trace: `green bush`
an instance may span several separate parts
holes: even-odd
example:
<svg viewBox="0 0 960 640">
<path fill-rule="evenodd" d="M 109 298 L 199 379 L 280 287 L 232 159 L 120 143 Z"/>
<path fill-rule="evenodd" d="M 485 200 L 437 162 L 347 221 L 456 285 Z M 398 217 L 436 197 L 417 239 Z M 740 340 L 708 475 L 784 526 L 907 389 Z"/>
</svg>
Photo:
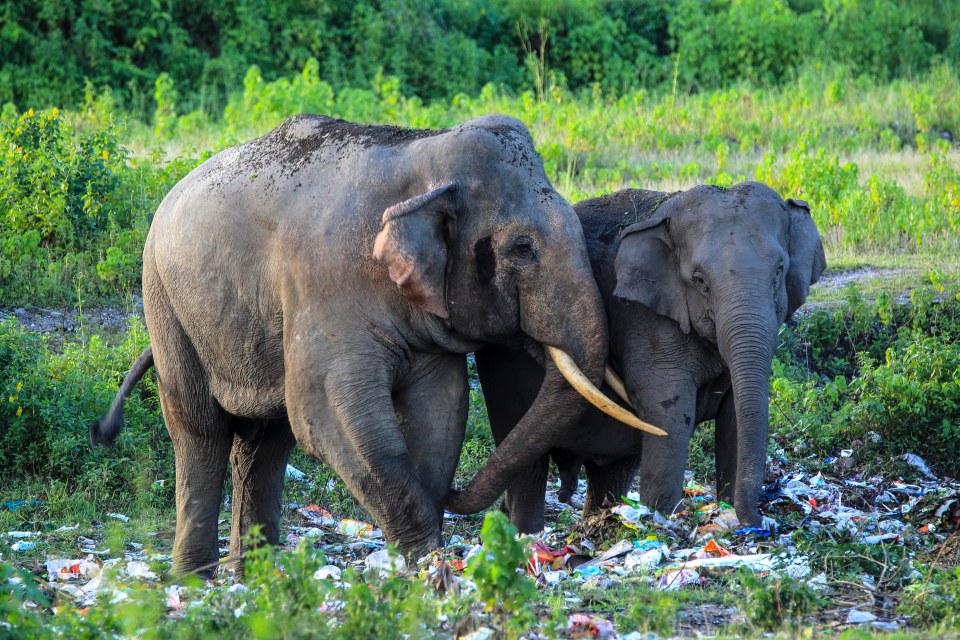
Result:
<svg viewBox="0 0 960 640">
<path fill-rule="evenodd" d="M 134 319 L 123 342 L 112 348 L 95 334 L 85 341 L 65 344 L 61 352 L 52 352 L 45 339 L 20 327 L 13 318 L 0 324 L 0 469 L 4 480 L 31 478 L 66 488 L 68 493 L 82 493 L 100 504 L 132 504 L 140 492 L 152 492 L 154 480 L 173 478 L 172 451 L 160 414 L 155 385 L 149 377 L 141 382 L 126 406 L 126 428 L 122 431 L 113 449 L 91 448 L 88 426 L 106 413 L 129 366 L 149 341 L 143 325 Z"/>
<path fill-rule="evenodd" d="M 845 60 L 856 76 L 907 77 L 941 60 L 960 61 L 960 9 L 950 0 L 895 2 L 884 0 L 571 0 L 564 2 L 505 0 L 350 0 L 318 3 L 298 0 L 267 2 L 198 0 L 188 4 L 145 4 L 129 0 L 95 3 L 86 1 L 10 0 L 0 12 L 5 27 L 0 33 L 0 101 L 35 107 L 80 105 L 86 84 L 115 88 L 117 99 L 141 118 L 159 112 L 161 130 L 171 120 L 164 100 L 177 92 L 183 97 L 182 114 L 198 110 L 209 115 L 220 112 L 250 66 L 256 65 L 270 81 L 299 71 L 310 58 L 318 60 L 320 76 L 338 92 L 348 87 L 369 88 L 381 76 L 397 77 L 402 94 L 428 100 L 449 99 L 459 94 L 477 95 L 488 82 L 517 92 L 533 88 L 537 80 L 527 68 L 532 52 L 556 83 L 577 90 L 598 86 L 609 93 L 673 82 L 674 90 L 713 89 L 741 80 L 778 84 L 789 81 L 803 66 Z"/>
<path fill-rule="evenodd" d="M 0 188 L 0 304 L 9 304 L 14 300 L 29 300 L 35 303 L 60 303 L 86 296 L 116 299 L 119 295 L 139 288 L 140 256 L 152 212 L 169 189 L 195 162 L 181 158 L 165 165 L 155 161 L 134 161 L 121 141 L 122 130 L 115 124 L 110 99 L 100 102 L 88 94 L 88 109 L 78 120 L 94 121 L 92 126 L 75 127 L 67 116 L 56 108 L 43 112 L 29 111 L 0 119 Z"/>
<path fill-rule="evenodd" d="M 927 579 L 916 581 L 906 588 L 904 597 L 900 601 L 897 611 L 908 618 L 911 624 L 920 627 L 947 633 L 951 631 L 955 632 L 960 626 L 960 612 L 958 612 L 957 603 L 960 599 L 960 566 L 950 571 L 937 571 L 931 566 Z"/>
<path fill-rule="evenodd" d="M 758 577 L 748 570 L 741 570 L 738 575 L 744 594 L 740 608 L 748 625 L 765 632 L 775 631 L 784 627 L 792 627 L 801 623 L 804 617 L 814 613 L 821 604 L 821 599 L 816 592 L 804 583 L 788 577 L 773 576 L 765 578 Z"/>
<path fill-rule="evenodd" d="M 535 619 L 535 614 L 529 603 L 536 593 L 536 583 L 524 573 L 530 553 L 528 544 L 518 539 L 516 530 L 502 511 L 491 511 L 486 513 L 480 535 L 484 551 L 471 558 L 464 575 L 476 582 L 476 596 L 486 609 L 497 617 L 500 629 L 510 637 L 516 637 L 530 628 Z"/>
<path fill-rule="evenodd" d="M 851 306 L 828 315 L 816 312 L 800 322 L 786 344 L 791 351 L 781 350 L 774 362 L 771 402 L 771 428 L 787 441 L 804 440 L 815 446 L 821 455 L 832 455 L 858 438 L 874 449 L 879 459 L 892 459 L 908 451 L 922 456 L 938 471 L 955 477 L 960 471 L 960 351 L 955 337 L 960 329 L 960 297 L 955 290 L 914 289 L 909 306 L 893 303 L 889 296 L 880 296 L 877 302 L 868 305 L 854 295 Z"/>
</svg>

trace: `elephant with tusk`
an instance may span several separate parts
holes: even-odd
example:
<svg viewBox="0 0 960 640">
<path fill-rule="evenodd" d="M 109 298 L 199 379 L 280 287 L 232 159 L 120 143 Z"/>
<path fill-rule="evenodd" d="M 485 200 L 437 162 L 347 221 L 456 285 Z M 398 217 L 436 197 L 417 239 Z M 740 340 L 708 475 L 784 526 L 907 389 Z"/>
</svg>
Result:
<svg viewBox="0 0 960 640">
<path fill-rule="evenodd" d="M 550 185 L 526 126 L 514 119 L 494 114 L 445 130 L 413 130 L 350 123 L 321 116 L 303 115 L 291 118 L 259 139 L 221 152 L 191 172 L 166 196 L 153 219 L 143 254 L 143 300 L 151 345 L 130 370 L 108 415 L 90 428 L 93 443 L 111 443 L 122 427 L 123 403 L 142 374 L 155 367 L 163 414 L 175 451 L 177 522 L 173 556 L 175 572 L 210 573 L 217 564 L 217 520 L 228 462 L 232 468 L 233 504 L 230 555 L 241 564 L 248 529 L 258 524 L 269 543 L 278 542 L 284 469 L 294 443 L 331 466 L 381 527 L 387 540 L 409 556 L 422 555 L 441 544 L 442 508 L 458 461 L 466 424 L 468 385 L 465 354 L 488 344 L 544 346 L 562 362 L 546 361 L 542 392 L 515 430 L 520 445 L 560 410 L 570 416 L 570 426 L 585 406 L 577 394 L 567 394 L 566 375 L 584 389 L 601 382 L 607 351 L 607 324 L 576 214 Z M 635 426 L 650 428 L 633 416 L 626 416 Z M 594 403 L 613 404 L 595 394 Z"/>
<path fill-rule="evenodd" d="M 505 507 L 515 525 L 524 533 L 542 530 L 549 448 L 560 471 L 562 497 L 569 497 L 581 465 L 585 463 L 588 488 L 585 513 L 627 493 L 639 468 L 640 496 L 647 505 L 669 513 L 679 504 L 691 435 L 697 422 L 716 420 L 716 464 L 719 498 L 733 504 L 742 524 L 759 525 L 758 497 L 763 484 L 768 438 L 769 378 L 779 327 L 801 306 L 826 265 L 822 242 L 805 201 L 783 199 L 766 185 L 748 181 L 727 189 L 702 185 L 685 192 L 665 193 L 632 189 L 575 204 L 609 323 L 610 363 L 606 377 L 609 386 L 643 419 L 666 429 L 666 438 L 631 430 L 591 409 L 582 416 L 579 428 L 549 435 L 518 465 L 503 464 L 494 476 L 484 476 L 474 491 L 488 498 L 506 490 Z M 505 443 L 542 385 L 543 367 L 525 352 L 494 344 L 475 354 L 495 441 Z"/>
</svg>

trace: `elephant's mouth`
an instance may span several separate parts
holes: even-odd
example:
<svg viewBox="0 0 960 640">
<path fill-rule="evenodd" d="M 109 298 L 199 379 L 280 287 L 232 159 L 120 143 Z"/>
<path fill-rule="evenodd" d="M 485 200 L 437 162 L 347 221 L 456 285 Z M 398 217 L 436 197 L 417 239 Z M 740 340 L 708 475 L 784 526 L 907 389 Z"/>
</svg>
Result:
<svg viewBox="0 0 960 640">
<path fill-rule="evenodd" d="M 603 394 L 583 373 L 571 357 L 565 352 L 559 349 L 548 345 L 544 345 L 551 358 L 561 374 L 574 389 L 597 409 L 627 425 L 639 430 L 656 435 L 665 436 L 667 432 L 640 419 Z M 622 382 L 608 366 L 606 370 L 605 378 L 611 386 L 625 400 L 626 393 Z M 613 379 L 612 385 L 608 378 Z"/>
</svg>

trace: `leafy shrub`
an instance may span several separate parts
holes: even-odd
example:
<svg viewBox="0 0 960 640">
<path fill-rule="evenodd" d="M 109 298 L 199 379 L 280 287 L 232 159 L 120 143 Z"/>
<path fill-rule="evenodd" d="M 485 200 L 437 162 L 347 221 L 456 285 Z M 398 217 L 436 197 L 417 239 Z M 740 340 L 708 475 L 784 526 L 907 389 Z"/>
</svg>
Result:
<svg viewBox="0 0 960 640">
<path fill-rule="evenodd" d="M 80 296 L 109 297 L 139 287 L 140 257 L 150 216 L 168 189 L 195 163 L 181 158 L 167 164 L 133 161 L 121 140 L 121 130 L 115 125 L 109 99 L 102 101 L 88 95 L 88 108 L 81 119 L 96 122 L 90 128 L 75 128 L 65 114 L 56 108 L 41 113 L 32 110 L 0 120 L 0 200 L 0 295 L 9 300 L 28 299 L 38 303 L 59 302 Z"/>
<path fill-rule="evenodd" d="M 503 630 L 511 635 L 517 635 L 530 628 L 535 615 L 529 604 L 536 591 L 536 584 L 525 573 L 526 562 L 529 557 L 529 546 L 517 538 L 517 531 L 505 514 L 499 511 L 486 512 L 480 535 L 485 549 L 470 561 L 464 575 L 473 580 L 477 587 L 476 596 L 486 609 L 496 615 Z"/>
<path fill-rule="evenodd" d="M 717 88 L 742 79 L 766 83 L 788 82 L 800 67 L 845 59 L 857 76 L 903 77 L 923 70 L 936 60 L 960 61 L 960 14 L 955 3 L 941 0 L 905 4 L 880 0 L 811 0 L 795 11 L 798 2 L 749 0 L 574 0 L 567 2 L 522 2 L 515 0 L 350 0 L 320 4 L 296 0 L 269 2 L 217 2 L 201 0 L 185 5 L 147 5 L 131 0 L 116 0 L 106 5 L 46 0 L 5 2 L 0 45 L 5 63 L 0 71 L 0 101 L 35 107 L 80 105 L 86 84 L 114 87 L 117 99 L 140 118 L 158 112 L 163 130 L 171 120 L 167 98 L 177 92 L 183 97 L 183 111 L 211 114 L 219 113 L 252 64 L 270 80 L 299 71 L 311 58 L 318 60 L 321 77 L 336 90 L 371 87 L 379 76 L 397 77 L 402 94 L 427 100 L 448 99 L 460 94 L 476 95 L 488 82 L 515 91 L 529 90 L 536 81 L 525 69 L 531 51 L 540 51 L 557 84 L 579 91 L 597 85 L 607 92 L 657 86 L 672 80 L 684 90 Z"/>
<path fill-rule="evenodd" d="M 898 607 L 898 612 L 908 617 L 911 623 L 922 628 L 931 628 L 945 632 L 960 628 L 960 615 L 957 608 L 957 603 L 960 599 L 960 566 L 950 571 L 936 571 L 932 568 L 929 569 L 930 574 L 926 580 L 918 580 L 907 587 Z"/>
<path fill-rule="evenodd" d="M 848 446 L 853 439 L 871 440 L 865 435 L 872 431 L 880 437 L 875 445 L 879 457 L 889 459 L 909 451 L 921 455 L 941 472 L 956 476 L 960 468 L 960 351 L 954 337 L 960 329 L 960 298 L 957 293 L 918 288 L 911 293 L 911 305 L 896 305 L 885 295 L 869 306 L 854 296 L 850 310 L 834 312 L 832 318 L 816 312 L 798 324 L 795 334 L 801 345 L 798 353 L 779 352 L 773 366 L 771 427 L 788 440 L 807 439 L 825 456 Z"/>
<path fill-rule="evenodd" d="M 804 583 L 788 577 L 771 576 L 765 579 L 755 576 L 750 570 L 742 570 L 739 574 L 739 579 L 745 595 L 740 608 L 748 624 L 764 631 L 774 631 L 786 626 L 799 624 L 804 617 L 812 613 L 819 607 L 821 600 L 814 590 Z"/>
<path fill-rule="evenodd" d="M 160 415 L 155 385 L 149 378 L 142 380 L 125 409 L 127 428 L 122 431 L 113 449 L 92 449 L 89 439 L 89 425 L 106 413 L 117 390 L 121 378 L 149 340 L 140 321 L 132 320 L 129 334 L 119 346 L 111 347 L 95 334 L 85 342 L 66 344 L 60 353 L 53 353 L 43 338 L 20 327 L 13 318 L 0 324 L 0 460 L 0 468 L 6 479 L 30 477 L 62 482 L 72 491 L 91 492 L 99 503 L 131 503 L 141 491 L 149 490 L 155 480 L 172 477 L 172 452 Z"/>
</svg>

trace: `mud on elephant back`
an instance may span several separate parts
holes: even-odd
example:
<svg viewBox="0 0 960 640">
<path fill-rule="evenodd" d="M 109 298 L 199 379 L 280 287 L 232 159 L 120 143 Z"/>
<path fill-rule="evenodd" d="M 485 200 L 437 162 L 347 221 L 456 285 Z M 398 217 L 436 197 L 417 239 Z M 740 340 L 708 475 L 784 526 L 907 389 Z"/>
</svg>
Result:
<svg viewBox="0 0 960 640">
<path fill-rule="evenodd" d="M 217 521 L 228 462 L 232 468 L 233 504 L 230 555 L 241 569 L 247 530 L 258 524 L 269 543 L 278 542 L 284 468 L 294 443 L 332 466 L 394 544 L 409 557 L 423 554 L 441 544 L 442 505 L 452 481 L 465 432 L 468 392 L 465 354 L 489 343 L 552 349 L 573 361 L 588 382 L 600 383 L 607 350 L 606 318 L 591 271 L 582 231 L 572 208 L 552 189 L 525 125 L 506 116 L 485 116 L 446 130 L 414 130 L 354 124 L 321 116 L 296 115 L 259 139 L 221 152 L 190 173 L 165 198 L 154 217 L 144 249 L 143 299 L 151 345 L 127 376 L 108 416 L 90 428 L 93 442 L 110 443 L 121 429 L 123 403 L 142 374 L 155 366 L 163 414 L 175 450 L 177 524 L 173 555 L 175 572 L 211 573 L 218 566 Z M 574 418 L 582 408 L 578 397 L 569 397 L 561 370 L 548 359 L 543 391 L 517 429 L 520 439 L 532 437 L 556 408 L 568 405 Z M 586 309 L 574 319 L 567 310 Z"/>
<path fill-rule="evenodd" d="M 589 483 L 585 513 L 627 493 L 639 469 L 640 496 L 646 504 L 669 514 L 680 501 L 690 439 L 697 422 L 716 420 L 716 467 L 719 498 L 733 504 L 741 523 L 757 526 L 762 521 L 757 503 L 764 476 L 768 438 L 769 376 L 779 328 L 802 304 L 826 266 L 822 243 L 805 201 L 781 198 L 765 185 L 748 181 L 727 189 L 702 185 L 685 192 L 667 193 L 630 189 L 576 204 L 594 273 L 609 320 L 611 366 L 623 376 L 626 397 L 642 419 L 666 429 L 668 436 L 660 439 L 624 427 L 591 410 L 585 413 L 578 426 L 544 443 L 535 464 L 516 467 L 498 477 L 491 490 L 506 490 L 505 507 L 522 532 L 542 530 L 549 447 L 567 486 L 574 481 L 582 463 Z M 539 391 L 544 369 L 524 352 L 495 345 L 478 352 L 476 358 L 495 441 L 504 441 Z"/>
</svg>

